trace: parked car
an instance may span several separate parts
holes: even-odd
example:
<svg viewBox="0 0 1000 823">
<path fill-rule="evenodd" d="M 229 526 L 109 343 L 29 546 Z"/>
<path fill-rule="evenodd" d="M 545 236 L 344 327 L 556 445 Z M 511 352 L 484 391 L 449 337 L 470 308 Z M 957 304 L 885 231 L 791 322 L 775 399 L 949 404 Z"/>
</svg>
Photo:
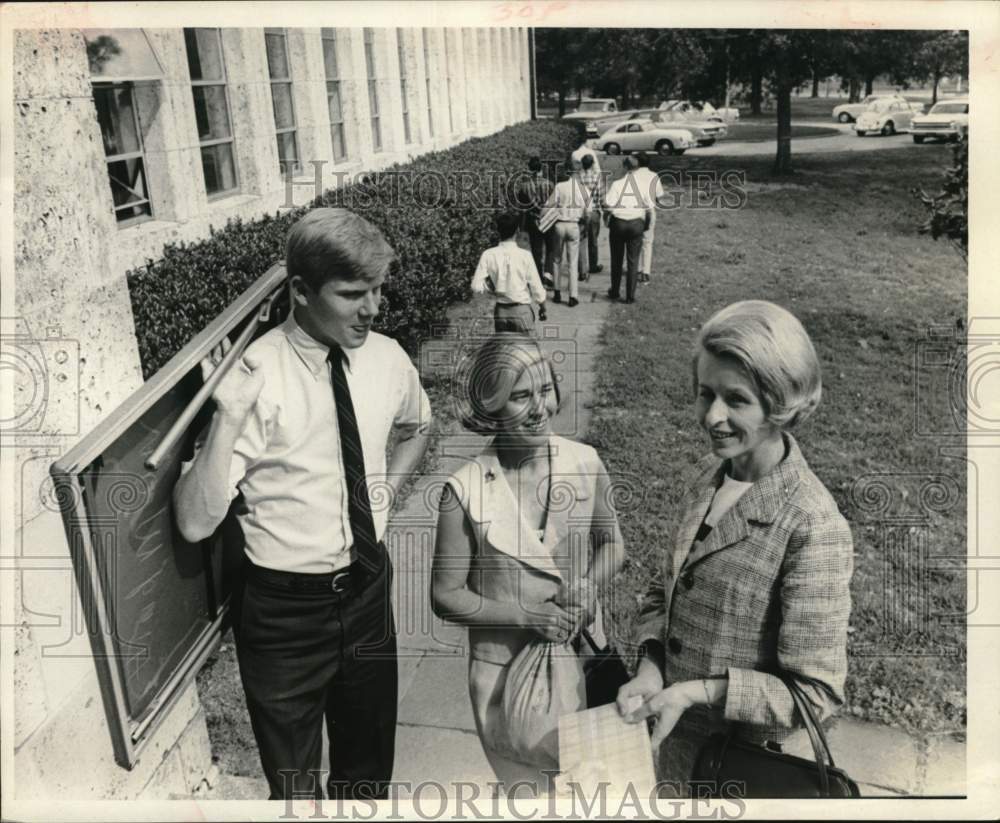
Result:
<svg viewBox="0 0 1000 823">
<path fill-rule="evenodd" d="M 861 101 L 857 103 L 852 103 L 842 104 L 835 107 L 832 112 L 833 119 L 843 123 L 847 123 L 854 122 L 861 114 L 875 103 L 881 100 L 899 100 L 904 102 L 908 102 L 905 97 L 897 93 L 890 94 L 868 95 Z"/>
<path fill-rule="evenodd" d="M 726 124 L 717 120 L 707 120 L 683 114 L 677 111 L 669 110 L 650 110 L 649 119 L 656 123 L 664 124 L 668 127 L 691 130 L 699 146 L 708 146 L 714 144 L 716 140 L 727 136 L 728 132 Z"/>
<path fill-rule="evenodd" d="M 612 127 L 636 115 L 638 110 L 632 109 L 612 113 L 614 114 L 594 119 L 590 119 L 586 121 L 586 130 L 588 138 L 596 138 Z"/>
<path fill-rule="evenodd" d="M 857 136 L 862 137 L 869 133 L 877 132 L 883 135 L 891 135 L 899 131 L 909 130 L 914 116 L 922 113 L 922 106 L 898 99 L 886 99 L 876 101 L 867 109 L 861 112 L 853 126 Z"/>
<path fill-rule="evenodd" d="M 654 151 L 662 155 L 680 155 L 697 143 L 691 130 L 679 128 L 667 128 L 648 119 L 638 119 L 624 122 L 606 132 L 599 138 L 598 149 L 612 155 L 623 152 L 642 151 Z"/>
<path fill-rule="evenodd" d="M 703 101 L 677 100 L 668 100 L 661 103 L 659 107 L 662 110 L 674 111 L 694 119 L 724 122 L 734 122 L 739 120 L 739 111 L 736 107 L 716 108 L 710 103 Z"/>
<path fill-rule="evenodd" d="M 969 102 L 967 97 L 947 99 L 936 103 L 926 115 L 914 117 L 910 128 L 914 143 L 922 143 L 925 139 L 932 138 L 953 141 L 963 140 L 967 136 L 968 128 Z"/>
<path fill-rule="evenodd" d="M 589 120 L 603 117 L 618 111 L 617 105 L 615 100 L 611 98 L 584 98 L 573 112 L 565 115 L 562 119 L 567 120 Z"/>
</svg>

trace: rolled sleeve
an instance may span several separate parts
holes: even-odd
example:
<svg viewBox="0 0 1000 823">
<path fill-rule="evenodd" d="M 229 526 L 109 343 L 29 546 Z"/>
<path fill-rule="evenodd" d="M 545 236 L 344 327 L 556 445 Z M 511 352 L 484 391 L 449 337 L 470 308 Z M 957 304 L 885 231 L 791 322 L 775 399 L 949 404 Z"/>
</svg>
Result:
<svg viewBox="0 0 1000 823">
<path fill-rule="evenodd" d="M 490 255 L 485 251 L 481 256 L 473 277 L 471 285 L 471 290 L 477 294 L 483 294 L 486 290 L 486 280 L 489 274 L 489 263 Z"/>
<path fill-rule="evenodd" d="M 400 397 L 399 405 L 393 420 L 394 425 L 399 428 L 420 430 L 430 424 L 432 414 L 431 404 L 428 397 L 420 382 L 419 373 L 403 349 L 399 346 L 402 391 Z"/>
<path fill-rule="evenodd" d="M 781 588 L 781 624 L 778 635 L 777 660 L 780 670 L 796 679 L 820 718 L 828 716 L 843 703 L 847 666 L 846 643 L 851 603 L 849 587 L 853 562 L 853 553 L 850 529 L 843 517 L 837 513 L 803 525 L 792 534 L 783 563 Z M 729 681 L 724 715 L 730 721 L 785 728 L 802 724 L 796 717 L 792 698 L 781 678 L 773 674 L 731 666 L 728 670 Z"/>
<path fill-rule="evenodd" d="M 653 641 L 662 644 L 666 625 L 666 594 L 663 583 L 662 575 L 657 575 L 647 589 L 642 599 L 633 634 L 633 639 L 637 647 L 648 641 Z"/>
</svg>

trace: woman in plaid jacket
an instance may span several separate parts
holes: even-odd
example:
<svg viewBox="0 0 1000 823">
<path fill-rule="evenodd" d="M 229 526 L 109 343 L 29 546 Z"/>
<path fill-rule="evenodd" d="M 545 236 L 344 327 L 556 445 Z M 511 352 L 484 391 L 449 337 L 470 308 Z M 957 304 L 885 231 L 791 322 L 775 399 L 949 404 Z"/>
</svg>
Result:
<svg viewBox="0 0 1000 823">
<path fill-rule="evenodd" d="M 660 744 L 659 779 L 675 784 L 684 795 L 697 754 L 712 733 L 733 729 L 743 740 L 778 743 L 801 723 L 782 676 L 791 676 L 802 686 L 818 717 L 830 715 L 843 701 L 853 552 L 850 529 L 829 492 L 808 466 L 789 429 L 813 412 L 822 394 L 819 363 L 809 337 L 795 316 L 766 301 L 745 301 L 728 306 L 712 317 L 699 332 L 693 365 L 698 417 L 713 451 L 697 464 L 671 551 L 663 559 L 662 577 L 645 596 L 637 635 L 643 651 L 636 676 L 619 690 L 618 709 L 632 722 L 655 716 L 654 748 Z"/>
</svg>

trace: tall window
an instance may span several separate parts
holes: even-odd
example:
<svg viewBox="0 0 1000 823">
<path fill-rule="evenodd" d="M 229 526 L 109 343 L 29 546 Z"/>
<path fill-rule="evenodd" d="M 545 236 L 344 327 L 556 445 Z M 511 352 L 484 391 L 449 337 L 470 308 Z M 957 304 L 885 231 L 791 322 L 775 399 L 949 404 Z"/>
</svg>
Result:
<svg viewBox="0 0 1000 823">
<path fill-rule="evenodd" d="M 364 28 L 364 47 L 371 118 L 371 126 L 373 146 L 375 151 L 380 151 L 382 147 L 382 138 L 381 134 L 375 53 L 374 32 L 373 28 Z"/>
<path fill-rule="evenodd" d="M 434 126 L 432 96 L 432 86 L 431 73 L 430 52 L 428 38 L 428 31 L 425 27 L 422 31 L 422 40 L 426 82 L 427 108 L 429 135 L 430 137 L 434 137 Z"/>
<path fill-rule="evenodd" d="M 450 52 L 448 41 L 449 37 L 449 31 L 446 27 L 443 31 L 446 84 L 446 91 L 448 106 L 449 128 L 449 133 L 454 132 L 453 108 L 452 97 L 452 78 Z"/>
<path fill-rule="evenodd" d="M 147 184 L 142 139 L 133 94 L 132 83 L 116 84 L 94 84 L 93 91 L 104 147 L 115 215 L 119 227 L 152 218 L 152 211 Z"/>
<path fill-rule="evenodd" d="M 397 27 L 396 34 L 400 81 L 404 135 L 404 141 L 407 145 L 412 142 L 412 138 L 409 108 L 409 85 L 408 81 L 406 60 L 403 42 L 403 31 Z"/>
<path fill-rule="evenodd" d="M 227 91 L 225 68 L 219 29 L 185 28 L 184 32 L 203 170 L 207 193 L 211 196 L 224 194 L 236 190 L 238 183 Z"/>
<path fill-rule="evenodd" d="M 336 29 L 330 28 L 322 28 L 321 32 L 322 36 L 329 116 L 334 159 L 343 161 L 347 156 L 347 146 L 345 136 L 344 118 L 342 105 L 341 82 L 338 67 L 336 35 Z"/>
<path fill-rule="evenodd" d="M 292 94 L 292 84 L 288 56 L 287 40 L 285 30 L 281 28 L 265 28 L 264 33 L 277 145 L 279 170 L 284 173 L 292 173 L 300 170 L 295 111 Z"/>
</svg>

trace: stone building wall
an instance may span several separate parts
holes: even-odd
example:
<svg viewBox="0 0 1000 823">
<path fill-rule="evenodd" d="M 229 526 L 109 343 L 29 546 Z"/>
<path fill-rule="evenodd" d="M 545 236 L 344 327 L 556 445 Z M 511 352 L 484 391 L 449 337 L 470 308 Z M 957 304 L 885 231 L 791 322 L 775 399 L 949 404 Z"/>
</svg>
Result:
<svg viewBox="0 0 1000 823">
<path fill-rule="evenodd" d="M 379 152 L 372 143 L 363 29 L 336 30 L 348 158 L 335 162 L 329 122 L 321 30 L 286 29 L 301 171 L 290 186 L 280 175 L 263 29 L 220 30 L 240 189 L 223 197 L 206 195 L 183 29 L 144 30 L 162 69 L 162 79 L 134 84 L 153 218 L 124 227 L 116 223 L 83 34 L 75 29 L 17 30 L 14 41 L 14 202 L 16 318 L 5 320 L 3 334 L 42 366 L 18 375 L 14 410 L 26 410 L 5 433 L 4 445 L 16 445 L 15 622 L 15 796 L 70 799 L 151 798 L 190 793 L 212 765 L 205 716 L 192 683 L 154 734 L 137 765 L 130 771 L 116 765 L 61 519 L 46 482 L 50 464 L 143 384 L 125 272 L 160 257 L 164 243 L 202 239 L 232 218 L 253 218 L 312 199 L 318 192 L 314 159 L 322 165 L 321 189 L 332 186 L 337 174 L 377 170 L 529 118 L 526 30 L 449 29 L 446 63 L 444 29 L 428 30 L 429 73 L 420 29 L 401 29 L 412 139 L 405 139 L 396 29 L 373 30 L 382 140 Z"/>
</svg>

